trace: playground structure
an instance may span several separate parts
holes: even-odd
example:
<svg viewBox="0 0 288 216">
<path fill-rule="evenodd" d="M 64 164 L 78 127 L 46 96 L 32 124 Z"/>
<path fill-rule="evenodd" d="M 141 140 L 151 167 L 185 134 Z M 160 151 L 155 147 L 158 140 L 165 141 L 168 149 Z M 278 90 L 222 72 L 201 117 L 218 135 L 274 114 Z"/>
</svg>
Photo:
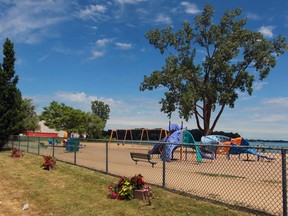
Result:
<svg viewBox="0 0 288 216">
<path fill-rule="evenodd" d="M 109 142 L 115 137 L 119 141 L 119 131 L 122 131 L 122 136 L 124 133 L 124 136 L 122 144 L 124 145 L 128 140 L 133 142 L 134 138 L 133 133 L 135 131 L 141 131 L 140 140 L 140 145 L 146 136 L 146 141 L 150 141 L 149 132 L 155 130 L 159 131 L 159 144 L 154 145 L 151 150 L 148 151 L 147 155 L 160 155 L 161 160 L 169 162 L 174 160 L 173 155 L 176 149 L 180 148 L 180 161 L 182 161 L 183 157 L 184 148 L 191 148 L 195 153 L 197 162 L 202 162 L 203 159 L 207 159 L 212 160 L 216 159 L 217 155 L 226 155 L 229 161 L 231 155 L 239 155 L 239 159 L 241 154 L 247 154 L 247 161 L 249 154 L 257 156 L 258 162 L 260 158 L 270 160 L 268 161 L 276 160 L 265 155 L 259 154 L 254 148 L 246 146 L 250 146 L 249 142 L 245 139 L 241 137 L 235 138 L 231 138 L 226 136 L 218 135 L 214 135 L 202 136 L 200 144 L 196 142 L 193 136 L 187 129 L 188 128 L 183 128 L 183 122 L 181 122 L 181 126 L 169 122 L 169 129 L 168 131 L 162 128 L 150 129 L 145 128 L 125 129 L 111 130 Z"/>
<path fill-rule="evenodd" d="M 257 157 L 258 162 L 260 158 L 269 160 L 270 161 L 275 160 L 275 158 L 267 157 L 269 156 L 259 154 L 254 148 L 246 146 L 250 146 L 249 142 L 245 139 L 241 137 L 235 138 L 231 138 L 226 136 L 216 135 L 202 136 L 201 141 L 197 146 L 193 136 L 187 129 L 183 129 L 183 123 L 181 126 L 169 123 L 169 133 L 165 138 L 161 140 L 161 143 L 154 145 L 152 149 L 147 154 L 159 154 L 161 159 L 168 162 L 173 160 L 173 154 L 177 148 L 180 148 L 180 161 L 183 157 L 183 147 L 192 148 L 196 153 L 196 162 L 202 162 L 202 159 L 207 159 L 212 160 L 216 159 L 217 154 L 226 155 L 229 161 L 231 155 L 239 155 L 239 159 L 241 154 L 247 154 L 247 161 L 250 154 Z M 219 145 L 220 147 L 216 146 Z"/>
<path fill-rule="evenodd" d="M 167 136 L 167 130 L 166 130 L 162 128 L 149 129 L 145 128 L 135 128 L 133 129 L 116 129 L 111 130 L 109 141 L 113 140 L 112 139 L 116 138 L 116 140 L 119 140 L 119 134 L 120 132 L 124 132 L 123 145 L 126 143 L 124 142 L 129 140 L 129 141 L 133 142 L 134 138 L 133 133 L 133 131 L 135 135 L 135 131 L 141 131 L 140 138 L 140 139 L 136 141 L 140 141 L 140 143 L 143 141 L 150 141 L 149 131 L 150 132 L 159 132 L 159 142 L 165 137 Z"/>
<path fill-rule="evenodd" d="M 236 138 L 232 138 L 224 136 L 216 135 L 210 135 L 206 136 L 202 136 L 201 141 L 201 143 L 205 144 L 209 144 L 213 146 L 211 146 L 206 147 L 212 152 L 215 152 L 215 159 L 217 154 L 219 154 L 226 155 L 228 160 L 230 160 L 230 155 L 239 155 L 239 158 L 241 154 L 247 154 L 247 161 L 248 159 L 248 155 L 250 154 L 256 156 L 257 156 L 257 158 L 258 162 L 260 158 L 266 159 L 270 161 L 275 160 L 275 158 L 267 157 L 269 156 L 259 154 L 254 148 L 240 148 L 246 146 L 250 146 L 249 142 L 245 139 L 241 137 Z M 221 147 L 217 147 L 217 145 L 221 145 Z M 233 145 L 233 148 L 228 147 Z M 235 147 L 237 146 L 241 147 L 239 148 Z"/>
<path fill-rule="evenodd" d="M 202 159 L 214 159 L 215 157 L 213 153 L 193 144 L 196 144 L 195 140 L 193 136 L 188 130 L 183 128 L 183 124 L 182 122 L 180 126 L 176 124 L 171 124 L 169 121 L 169 132 L 167 136 L 163 139 L 161 141 L 162 143 L 154 145 L 154 147 L 147 153 L 150 154 L 160 154 L 160 158 L 165 161 L 169 162 L 174 159 L 173 158 L 173 154 L 177 148 L 180 148 L 180 160 L 184 159 L 183 158 L 183 149 L 184 147 L 188 148 L 188 147 L 193 149 L 196 153 L 196 161 L 198 162 L 202 162 Z M 208 154 L 212 154 L 211 156 Z"/>
</svg>

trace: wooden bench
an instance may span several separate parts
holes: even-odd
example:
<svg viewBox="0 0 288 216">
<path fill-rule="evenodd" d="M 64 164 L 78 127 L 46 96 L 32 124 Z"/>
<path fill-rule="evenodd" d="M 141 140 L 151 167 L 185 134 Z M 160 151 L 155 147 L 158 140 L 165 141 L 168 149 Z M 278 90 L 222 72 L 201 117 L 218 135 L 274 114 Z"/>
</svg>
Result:
<svg viewBox="0 0 288 216">
<path fill-rule="evenodd" d="M 134 162 L 135 160 L 136 165 L 138 161 L 148 162 L 153 165 L 152 166 L 154 169 L 154 164 L 158 163 L 156 162 L 151 161 L 151 159 L 152 159 L 150 154 L 140 153 L 136 153 L 130 152 L 131 157 Z"/>
</svg>

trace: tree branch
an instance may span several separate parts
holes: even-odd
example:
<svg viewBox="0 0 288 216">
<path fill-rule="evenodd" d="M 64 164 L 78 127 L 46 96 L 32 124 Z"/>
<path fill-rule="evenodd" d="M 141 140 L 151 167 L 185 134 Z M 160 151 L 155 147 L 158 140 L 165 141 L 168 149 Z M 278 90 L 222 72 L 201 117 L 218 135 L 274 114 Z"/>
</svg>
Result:
<svg viewBox="0 0 288 216">
<path fill-rule="evenodd" d="M 221 115 L 224 110 L 225 106 L 225 104 L 223 104 L 220 110 L 215 119 L 211 128 L 211 131 L 213 131 Z"/>
</svg>

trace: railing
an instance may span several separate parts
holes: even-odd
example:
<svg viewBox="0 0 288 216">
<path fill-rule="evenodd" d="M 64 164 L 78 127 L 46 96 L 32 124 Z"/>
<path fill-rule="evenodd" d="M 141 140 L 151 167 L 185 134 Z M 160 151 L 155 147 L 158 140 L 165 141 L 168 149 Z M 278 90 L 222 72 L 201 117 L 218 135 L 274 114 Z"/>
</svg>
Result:
<svg viewBox="0 0 288 216">
<path fill-rule="evenodd" d="M 202 148 L 209 145 L 193 144 L 177 144 L 176 148 L 173 152 L 173 157 L 170 162 L 161 159 L 161 154 L 153 154 L 152 161 L 157 162 L 153 169 L 150 163 L 142 162 L 135 163 L 130 156 L 130 152 L 148 153 L 155 145 L 168 145 L 172 143 L 147 142 L 115 140 L 110 142 L 109 140 L 80 140 L 80 150 L 68 151 L 61 144 L 57 145 L 48 143 L 47 138 L 39 137 L 32 137 L 19 136 L 12 137 L 7 146 L 10 147 L 15 147 L 27 152 L 39 155 L 50 155 L 54 157 L 58 160 L 116 176 L 132 176 L 141 172 L 147 182 L 185 195 L 210 201 L 216 203 L 224 204 L 235 208 L 253 213 L 257 215 L 287 215 L 287 177 L 286 158 L 287 148 L 253 147 L 252 154 L 248 154 L 230 155 L 230 160 L 225 154 L 218 154 L 216 158 L 212 160 L 201 157 L 202 162 L 199 161 L 199 152 L 197 153 L 195 146 Z M 227 148 L 227 146 L 222 146 L 218 145 L 214 148 Z M 252 147 L 236 147 L 239 148 L 247 149 Z M 234 146 L 229 146 L 229 148 L 237 148 Z"/>
</svg>

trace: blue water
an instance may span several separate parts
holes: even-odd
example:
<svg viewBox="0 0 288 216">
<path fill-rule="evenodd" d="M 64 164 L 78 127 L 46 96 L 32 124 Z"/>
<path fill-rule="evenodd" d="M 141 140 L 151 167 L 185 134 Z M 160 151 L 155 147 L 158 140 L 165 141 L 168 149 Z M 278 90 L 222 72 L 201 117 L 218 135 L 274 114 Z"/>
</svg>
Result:
<svg viewBox="0 0 288 216">
<path fill-rule="evenodd" d="M 274 142 L 249 142 L 250 146 L 257 146 L 261 147 L 274 148 L 288 148 L 288 143 Z"/>
<path fill-rule="evenodd" d="M 288 143 L 274 142 L 249 142 L 250 146 L 252 147 L 265 147 L 262 149 L 258 149 L 256 148 L 256 151 L 260 153 L 263 152 L 276 153 L 280 153 L 281 151 L 280 149 L 284 148 L 287 149 L 286 154 L 288 153 Z"/>
</svg>

